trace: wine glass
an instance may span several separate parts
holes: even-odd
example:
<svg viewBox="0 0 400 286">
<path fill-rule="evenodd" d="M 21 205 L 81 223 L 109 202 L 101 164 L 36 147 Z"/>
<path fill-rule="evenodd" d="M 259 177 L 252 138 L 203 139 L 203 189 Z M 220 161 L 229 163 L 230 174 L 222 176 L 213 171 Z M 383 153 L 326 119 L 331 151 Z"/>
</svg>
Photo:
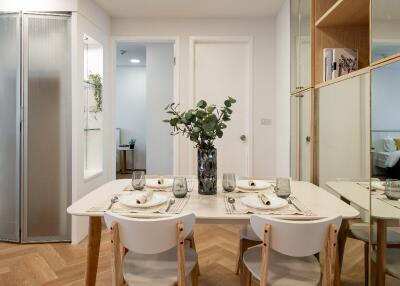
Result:
<svg viewBox="0 0 400 286">
<path fill-rule="evenodd" d="M 188 191 L 187 185 L 187 181 L 185 177 L 177 177 L 175 178 L 174 178 L 172 191 L 175 197 L 177 198 L 181 198 L 185 197 Z"/>
<path fill-rule="evenodd" d="M 224 173 L 223 176 L 223 180 L 222 184 L 223 188 L 226 192 L 231 192 L 235 190 L 236 186 L 236 177 L 234 173 Z"/>
<path fill-rule="evenodd" d="M 134 189 L 137 190 L 143 190 L 145 185 L 145 175 L 144 171 L 133 171 L 132 176 L 132 180 L 131 184 Z"/>
</svg>

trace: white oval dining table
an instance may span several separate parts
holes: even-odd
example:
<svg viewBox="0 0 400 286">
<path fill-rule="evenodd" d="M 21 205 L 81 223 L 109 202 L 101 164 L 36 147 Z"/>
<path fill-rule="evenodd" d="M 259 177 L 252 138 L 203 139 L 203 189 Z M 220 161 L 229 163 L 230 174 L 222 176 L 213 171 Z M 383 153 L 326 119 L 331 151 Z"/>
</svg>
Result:
<svg viewBox="0 0 400 286">
<path fill-rule="evenodd" d="M 89 217 L 89 223 L 85 285 L 92 286 L 96 284 L 96 278 L 101 236 L 101 219 L 103 215 L 103 211 L 92 211 L 91 208 L 95 207 L 111 198 L 114 195 L 121 193 L 126 193 L 125 188 L 130 185 L 131 179 L 120 179 L 111 181 L 99 187 L 73 203 L 66 211 L 73 216 L 82 216 Z M 304 205 L 313 212 L 313 216 L 289 215 L 269 215 L 282 219 L 296 220 L 313 219 L 318 219 L 336 215 L 340 215 L 345 220 L 355 218 L 359 216 L 359 212 L 354 208 L 322 188 L 308 182 L 296 181 L 292 181 L 291 186 L 292 194 Z M 189 211 L 194 213 L 196 217 L 196 223 L 201 224 L 245 224 L 249 222 L 250 214 L 226 214 L 224 198 L 225 195 L 220 188 L 216 195 L 199 195 L 196 188 L 191 193 L 190 198 L 183 211 Z M 151 218 L 163 216 L 169 216 L 172 214 L 136 213 L 119 213 L 132 217 L 140 217 Z M 339 230 L 338 238 L 339 252 L 341 235 Z"/>
</svg>

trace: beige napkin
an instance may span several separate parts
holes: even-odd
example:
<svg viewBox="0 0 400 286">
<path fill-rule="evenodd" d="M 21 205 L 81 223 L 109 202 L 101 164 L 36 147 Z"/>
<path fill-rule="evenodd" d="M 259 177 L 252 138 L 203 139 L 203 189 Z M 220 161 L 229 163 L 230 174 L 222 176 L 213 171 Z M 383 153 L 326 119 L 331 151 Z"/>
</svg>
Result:
<svg viewBox="0 0 400 286">
<path fill-rule="evenodd" d="M 144 193 L 139 195 L 136 199 L 136 203 L 139 204 L 144 204 L 148 201 L 153 197 L 153 190 L 149 189 L 144 192 Z"/>
</svg>

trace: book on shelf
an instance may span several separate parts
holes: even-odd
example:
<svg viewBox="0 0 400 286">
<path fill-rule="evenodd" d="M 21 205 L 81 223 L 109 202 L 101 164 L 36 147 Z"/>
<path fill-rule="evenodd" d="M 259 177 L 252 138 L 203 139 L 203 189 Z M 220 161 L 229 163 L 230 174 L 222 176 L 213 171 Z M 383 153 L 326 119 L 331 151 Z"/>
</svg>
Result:
<svg viewBox="0 0 400 286">
<path fill-rule="evenodd" d="M 323 77 L 324 81 L 330 80 L 352 72 L 358 70 L 358 50 L 349 48 L 324 48 L 323 51 Z"/>
</svg>

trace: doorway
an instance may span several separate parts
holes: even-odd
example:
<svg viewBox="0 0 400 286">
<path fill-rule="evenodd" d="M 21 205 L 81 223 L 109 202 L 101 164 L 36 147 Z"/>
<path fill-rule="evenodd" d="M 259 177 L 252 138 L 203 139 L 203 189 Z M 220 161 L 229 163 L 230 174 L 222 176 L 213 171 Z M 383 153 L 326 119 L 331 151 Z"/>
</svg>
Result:
<svg viewBox="0 0 400 286">
<path fill-rule="evenodd" d="M 115 58 L 115 92 L 116 164 L 117 178 L 124 178 L 129 177 L 133 170 L 143 170 L 149 175 L 169 175 L 174 173 L 174 139 L 170 134 L 170 127 L 161 121 L 166 118 L 164 107 L 175 100 L 175 41 L 164 41 L 153 41 L 149 42 L 143 41 L 116 41 Z"/>
</svg>

